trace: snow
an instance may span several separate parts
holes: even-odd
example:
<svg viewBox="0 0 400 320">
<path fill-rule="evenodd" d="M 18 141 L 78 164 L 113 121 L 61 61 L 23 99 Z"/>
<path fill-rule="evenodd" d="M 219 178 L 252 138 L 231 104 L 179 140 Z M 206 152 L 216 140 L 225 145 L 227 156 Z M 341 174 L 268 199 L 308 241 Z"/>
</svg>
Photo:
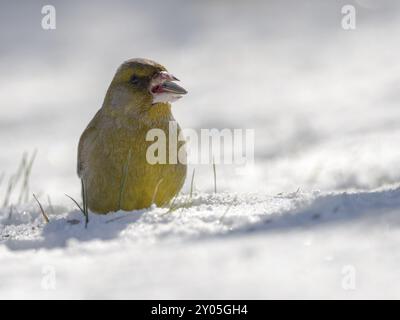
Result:
<svg viewBox="0 0 400 320">
<path fill-rule="evenodd" d="M 0 298 L 367 298 L 400 298 L 399 279 L 400 147 L 400 132 L 398 40 L 400 25 L 398 1 L 356 1 L 357 30 L 345 31 L 341 28 L 341 7 L 349 1 L 271 1 L 233 2 L 191 1 L 145 2 L 137 0 L 99 1 L 95 7 L 88 2 L 70 3 L 53 0 L 57 13 L 57 29 L 47 32 L 40 28 L 40 6 L 34 2 L 1 2 L 0 39 L 3 45 L 0 60 L 0 206 L 4 200 L 8 180 L 16 170 L 23 152 L 38 150 L 30 181 L 30 192 L 35 192 L 51 220 L 46 225 L 35 201 L 17 206 L 20 185 L 9 200 L 14 206 L 0 209 Z M 80 199 L 80 183 L 75 173 L 77 142 L 82 131 L 100 106 L 111 78 L 121 61 L 135 57 L 151 58 L 165 65 L 189 93 L 172 107 L 180 127 L 196 129 L 252 129 L 255 133 L 255 162 L 253 166 L 217 165 L 218 195 L 213 195 L 213 169 L 211 165 L 190 165 L 189 173 L 196 168 L 196 193 L 189 202 L 190 178 L 179 199 L 184 207 L 169 213 L 161 207 L 135 212 L 119 212 L 104 216 L 91 215 L 88 229 L 84 228 L 83 217 L 64 194 Z M 54 206 L 48 207 L 48 196 Z"/>
<path fill-rule="evenodd" d="M 188 196 L 182 196 L 180 200 L 183 207 L 172 212 L 167 209 L 154 207 L 136 212 L 120 212 L 103 216 L 90 214 L 90 221 L 86 230 L 82 213 L 75 210 L 50 214 L 50 224 L 45 224 L 38 208 L 28 207 L 13 211 L 11 217 L 6 209 L 1 212 L 0 253 L 2 260 L 0 267 L 0 298 L 134 298 L 138 299 L 197 298 L 211 299 L 272 298 L 398 298 L 400 293 L 396 284 L 400 277 L 397 271 L 400 257 L 396 249 L 400 237 L 398 209 L 400 205 L 400 187 L 389 189 L 358 193 L 343 193 L 297 192 L 272 196 L 257 194 L 195 194 L 189 204 Z M 346 268 L 355 269 L 354 287 L 348 288 L 344 285 Z M 54 273 L 54 288 L 46 285 L 48 270 Z"/>
</svg>

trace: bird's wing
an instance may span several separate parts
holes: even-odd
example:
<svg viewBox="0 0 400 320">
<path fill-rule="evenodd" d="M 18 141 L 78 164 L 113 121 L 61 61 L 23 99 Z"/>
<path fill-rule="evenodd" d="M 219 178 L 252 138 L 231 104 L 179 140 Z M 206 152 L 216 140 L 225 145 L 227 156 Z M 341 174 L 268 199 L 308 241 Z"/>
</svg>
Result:
<svg viewBox="0 0 400 320">
<path fill-rule="evenodd" d="M 82 177 L 82 172 L 85 165 L 85 160 L 87 156 L 84 150 L 86 145 L 90 144 L 94 141 L 98 134 L 98 129 L 97 125 L 99 121 L 99 115 L 101 110 L 100 109 L 88 125 L 84 132 L 82 134 L 79 141 L 78 150 L 77 173 L 79 177 Z"/>
</svg>

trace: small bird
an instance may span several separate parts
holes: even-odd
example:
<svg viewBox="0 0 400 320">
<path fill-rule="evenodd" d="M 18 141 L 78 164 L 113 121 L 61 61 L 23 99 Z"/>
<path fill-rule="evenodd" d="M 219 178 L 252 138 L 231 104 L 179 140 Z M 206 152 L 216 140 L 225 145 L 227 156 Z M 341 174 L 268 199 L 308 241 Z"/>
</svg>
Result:
<svg viewBox="0 0 400 320">
<path fill-rule="evenodd" d="M 124 62 L 118 69 L 108 89 L 102 106 L 87 127 L 81 136 L 78 149 L 78 175 L 82 181 L 87 207 L 94 213 L 104 214 L 120 210 L 128 211 L 146 208 L 154 204 L 161 206 L 168 204 L 171 200 L 181 189 L 185 180 L 187 169 L 185 161 L 177 161 L 177 163 L 161 163 L 151 164 L 146 158 L 146 152 L 149 146 L 155 142 L 146 141 L 146 136 L 150 129 L 160 129 L 165 132 L 167 147 L 169 142 L 169 123 L 175 120 L 172 114 L 170 102 L 175 101 L 187 93 L 185 89 L 175 83 L 178 79 L 168 72 L 165 67 L 153 61 L 146 59 L 131 59 Z M 177 143 L 178 149 L 185 145 L 182 138 Z M 181 132 L 179 125 L 177 125 L 178 136 Z"/>
</svg>

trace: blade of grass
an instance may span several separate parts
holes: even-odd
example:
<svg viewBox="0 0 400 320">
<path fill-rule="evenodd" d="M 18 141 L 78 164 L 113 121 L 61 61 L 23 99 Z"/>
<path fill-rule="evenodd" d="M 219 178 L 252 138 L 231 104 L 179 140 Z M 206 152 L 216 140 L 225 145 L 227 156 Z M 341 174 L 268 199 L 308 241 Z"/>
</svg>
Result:
<svg viewBox="0 0 400 320">
<path fill-rule="evenodd" d="M 221 216 L 219 220 L 219 224 L 222 224 L 223 220 L 234 204 L 234 202 L 238 201 L 237 200 L 237 196 L 235 196 L 233 200 L 229 205 L 223 215 Z"/>
<path fill-rule="evenodd" d="M 189 194 L 186 199 L 185 203 L 181 206 L 182 209 L 186 209 L 190 207 L 192 207 L 191 206 L 193 202 L 192 197 L 193 195 L 194 185 L 195 169 L 193 169 L 193 171 L 191 181 L 191 186 Z"/>
<path fill-rule="evenodd" d="M 0 187 L 4 179 L 5 175 L 5 174 L 3 171 L 2 174 L 0 176 Z"/>
<path fill-rule="evenodd" d="M 159 186 L 162 183 L 163 179 L 162 177 L 158 182 L 153 193 L 152 200 L 152 202 L 150 203 L 155 204 L 155 199 L 157 195 Z"/>
<path fill-rule="evenodd" d="M 176 210 L 176 208 L 177 210 L 179 206 L 174 206 L 176 202 L 176 200 L 178 196 L 178 194 L 171 200 L 170 204 L 169 209 L 165 214 L 171 213 L 172 212 Z"/>
<path fill-rule="evenodd" d="M 8 220 L 11 220 L 13 213 L 13 207 L 11 204 L 10 209 L 8 217 Z"/>
<path fill-rule="evenodd" d="M 194 168 L 192 174 L 191 183 L 190 192 L 187 198 L 187 199 L 183 205 L 175 204 L 178 196 L 178 194 L 171 200 L 170 204 L 169 209 L 165 214 L 167 214 L 175 211 L 179 209 L 189 208 L 192 203 L 192 199 L 194 188 L 195 170 Z"/>
<path fill-rule="evenodd" d="M 87 196 L 87 192 L 84 183 L 83 179 L 81 179 L 81 188 L 82 206 L 80 206 L 78 202 L 72 197 L 67 194 L 65 194 L 65 196 L 72 200 L 82 213 L 84 215 L 85 219 L 85 227 L 86 229 L 89 222 L 88 211 Z"/>
<path fill-rule="evenodd" d="M 213 157 L 213 165 L 214 181 L 214 192 L 216 195 L 217 191 L 217 178 L 216 171 L 216 167 L 215 162 Z"/>
<path fill-rule="evenodd" d="M 54 210 L 50 196 L 50 195 L 47 196 L 48 204 L 49 208 L 52 214 L 54 215 Z"/>
<path fill-rule="evenodd" d="M 84 210 L 75 199 L 67 194 L 65 194 L 65 196 L 72 200 L 83 214 L 85 214 Z"/>
<path fill-rule="evenodd" d="M 33 192 L 33 196 L 36 201 L 37 202 L 39 206 L 43 217 L 47 224 L 48 222 L 49 224 L 49 219 L 44 210 L 42 206 L 37 197 L 36 197 L 34 193 Z"/>
<path fill-rule="evenodd" d="M 35 149 L 29 161 L 25 165 L 25 167 L 23 171 L 23 180 L 19 197 L 18 202 L 19 206 L 23 201 L 28 202 L 29 198 L 29 183 L 32 167 L 36 157 L 37 151 L 36 149 Z M 22 198 L 26 197 L 25 198 L 25 199 Z"/>
<path fill-rule="evenodd" d="M 1 185 L 5 177 L 5 173 L 3 171 L 2 174 L 0 176 L 0 188 L 1 186 Z"/>
<path fill-rule="evenodd" d="M 15 183 L 16 178 L 13 174 L 13 176 L 11 176 L 9 180 L 8 185 L 5 196 L 3 204 L 3 207 L 7 207 L 14 187 L 14 183 Z"/>
<path fill-rule="evenodd" d="M 16 173 L 10 177 L 8 184 L 7 190 L 5 196 L 4 202 L 3 203 L 3 207 L 7 207 L 14 189 L 19 181 L 21 177 L 23 171 L 26 165 L 27 157 L 26 151 L 25 153 L 24 151 L 20 164 Z"/>
<path fill-rule="evenodd" d="M 85 218 L 85 229 L 86 229 L 89 222 L 88 209 L 87 193 L 87 189 L 86 187 L 83 179 L 81 179 L 82 193 L 83 207 L 84 211 L 83 211 Z"/>
<path fill-rule="evenodd" d="M 125 190 L 125 187 L 129 169 L 129 163 L 131 159 L 131 149 L 129 149 L 126 162 L 123 167 L 122 174 L 120 189 L 119 198 L 119 208 L 121 211 L 122 207 L 122 202 L 123 194 Z"/>
<path fill-rule="evenodd" d="M 190 199 L 192 199 L 193 192 L 194 188 L 194 183 L 195 173 L 195 169 L 193 169 L 192 177 L 191 180 L 190 195 Z"/>
</svg>

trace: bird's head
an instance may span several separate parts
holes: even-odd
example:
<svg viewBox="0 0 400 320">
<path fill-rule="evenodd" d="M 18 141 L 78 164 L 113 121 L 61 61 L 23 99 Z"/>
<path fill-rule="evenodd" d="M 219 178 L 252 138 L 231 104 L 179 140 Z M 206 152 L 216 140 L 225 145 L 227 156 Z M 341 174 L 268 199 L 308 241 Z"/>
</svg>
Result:
<svg viewBox="0 0 400 320">
<path fill-rule="evenodd" d="M 143 111 L 156 107 L 160 104 L 167 104 L 176 101 L 188 92 L 176 83 L 178 79 L 167 71 L 165 67 L 153 61 L 145 59 L 131 59 L 123 63 L 118 69 L 113 79 L 107 94 L 109 100 L 107 104 L 114 108 L 139 108 Z"/>
</svg>

